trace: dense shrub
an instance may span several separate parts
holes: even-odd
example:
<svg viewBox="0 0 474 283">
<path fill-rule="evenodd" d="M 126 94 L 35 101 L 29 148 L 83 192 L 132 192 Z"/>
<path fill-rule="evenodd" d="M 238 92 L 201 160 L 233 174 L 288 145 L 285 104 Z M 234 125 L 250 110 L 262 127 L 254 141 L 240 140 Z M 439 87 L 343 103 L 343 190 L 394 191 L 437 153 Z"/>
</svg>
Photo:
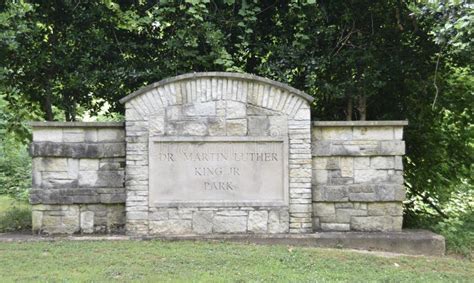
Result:
<svg viewBox="0 0 474 283">
<path fill-rule="evenodd" d="M 28 200 L 28 193 L 31 187 L 31 159 L 27 151 L 27 145 L 18 142 L 10 137 L 7 137 L 0 142 L 0 194 L 6 194 L 18 200 Z"/>
</svg>

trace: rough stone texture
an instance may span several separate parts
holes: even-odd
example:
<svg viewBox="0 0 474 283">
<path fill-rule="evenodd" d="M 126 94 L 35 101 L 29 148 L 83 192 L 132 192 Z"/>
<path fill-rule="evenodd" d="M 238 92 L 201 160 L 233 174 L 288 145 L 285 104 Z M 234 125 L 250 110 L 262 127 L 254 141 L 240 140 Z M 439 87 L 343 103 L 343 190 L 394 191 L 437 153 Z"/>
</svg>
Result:
<svg viewBox="0 0 474 283">
<path fill-rule="evenodd" d="M 31 147 L 33 179 L 32 188 L 30 192 L 30 202 L 33 206 L 33 232 L 38 233 L 55 234 L 123 232 L 125 219 L 124 206 L 126 196 L 124 184 L 125 164 L 125 148 L 123 123 L 71 123 L 50 122 L 46 123 L 32 123 L 33 131 L 33 140 Z"/>
<path fill-rule="evenodd" d="M 121 100 L 125 104 L 126 114 L 126 165 L 125 184 L 127 191 L 126 209 L 127 213 L 127 233 L 134 235 L 171 234 L 189 232 L 196 234 L 223 233 L 304 233 L 312 231 L 311 150 L 311 132 L 309 102 L 312 98 L 297 90 L 282 84 L 247 74 L 221 73 L 198 73 L 180 76 L 164 80 L 146 87 Z M 179 205 L 164 207 L 150 204 L 149 191 L 151 187 L 148 176 L 149 166 L 149 140 L 173 136 L 202 137 L 273 137 L 288 140 L 288 163 L 285 168 L 288 180 L 288 204 L 284 206 L 266 206 L 262 203 L 234 206 L 216 204 L 208 206 Z M 175 224 L 180 227 L 175 229 L 169 226 Z"/>
<path fill-rule="evenodd" d="M 125 225 L 125 209 L 124 204 L 96 204 L 90 205 L 82 204 L 64 205 L 58 204 L 50 205 L 37 204 L 32 205 L 33 229 L 33 233 L 38 234 L 70 234 L 109 233 L 123 233 Z"/>
<path fill-rule="evenodd" d="M 360 122 L 314 122 L 312 136 L 313 174 L 312 172 L 313 224 L 315 230 L 330 231 L 400 231 L 402 226 L 402 215 L 403 209 L 402 202 L 405 198 L 405 189 L 403 185 L 403 170 L 402 157 L 405 151 L 404 144 L 402 140 L 403 127 L 407 122 L 387 121 L 364 121 Z"/>
</svg>

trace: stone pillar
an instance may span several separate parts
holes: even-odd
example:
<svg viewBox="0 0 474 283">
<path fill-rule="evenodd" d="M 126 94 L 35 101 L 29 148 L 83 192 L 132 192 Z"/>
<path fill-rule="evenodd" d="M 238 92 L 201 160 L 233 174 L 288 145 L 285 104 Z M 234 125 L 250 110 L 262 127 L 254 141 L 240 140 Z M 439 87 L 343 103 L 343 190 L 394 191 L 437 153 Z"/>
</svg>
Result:
<svg viewBox="0 0 474 283">
<path fill-rule="evenodd" d="M 312 135 L 313 177 L 313 217 L 315 230 L 332 231 L 400 231 L 402 227 L 403 208 L 402 203 L 405 197 L 405 191 L 403 183 L 403 166 L 402 157 L 405 152 L 405 145 L 403 139 L 403 126 L 407 125 L 407 121 L 356 121 L 352 122 L 314 122 Z"/>
<path fill-rule="evenodd" d="M 32 206 L 33 232 L 49 234 L 98 233 L 119 233 L 124 231 L 125 218 L 124 207 L 125 197 L 124 178 L 125 156 L 124 131 L 123 123 L 45 122 L 32 122 L 33 140 L 29 150 L 32 157 L 32 172 L 33 180 L 30 195 L 30 202 Z"/>
</svg>

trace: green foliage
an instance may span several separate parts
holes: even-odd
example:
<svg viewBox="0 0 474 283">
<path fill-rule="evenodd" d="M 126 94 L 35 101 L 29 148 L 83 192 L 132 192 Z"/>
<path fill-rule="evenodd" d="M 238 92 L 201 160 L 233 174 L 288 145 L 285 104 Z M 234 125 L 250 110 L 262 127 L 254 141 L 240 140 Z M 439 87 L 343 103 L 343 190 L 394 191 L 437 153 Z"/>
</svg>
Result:
<svg viewBox="0 0 474 283">
<path fill-rule="evenodd" d="M 9 195 L 17 199 L 28 200 L 28 193 L 31 187 L 31 158 L 28 154 L 26 145 L 20 143 L 10 138 L 8 138 L 1 141 L 0 146 L 0 195 L 3 194 Z"/>
<path fill-rule="evenodd" d="M 28 204 L 22 201 L 15 200 L 9 197 L 0 194 L 0 233 L 16 231 L 23 231 L 31 229 L 31 211 Z"/>
</svg>

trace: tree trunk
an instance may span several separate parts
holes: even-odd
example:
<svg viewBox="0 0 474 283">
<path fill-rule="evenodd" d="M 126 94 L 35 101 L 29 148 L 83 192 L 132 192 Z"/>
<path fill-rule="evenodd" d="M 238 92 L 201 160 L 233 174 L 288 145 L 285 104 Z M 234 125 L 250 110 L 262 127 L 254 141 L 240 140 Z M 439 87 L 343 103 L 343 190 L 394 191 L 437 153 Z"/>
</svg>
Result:
<svg viewBox="0 0 474 283">
<path fill-rule="evenodd" d="M 351 96 L 348 96 L 347 99 L 347 104 L 346 115 L 346 119 L 347 121 L 351 121 L 352 120 L 353 110 L 353 100 Z"/>
<path fill-rule="evenodd" d="M 49 91 L 44 98 L 42 103 L 42 107 L 44 112 L 44 117 L 46 121 L 53 121 L 54 119 L 54 115 L 52 111 L 51 95 L 50 95 Z"/>
<path fill-rule="evenodd" d="M 360 115 L 359 120 L 363 120 L 364 121 L 366 120 L 367 108 L 367 99 L 366 95 L 362 95 L 358 96 L 358 104 L 357 109 Z"/>
</svg>

